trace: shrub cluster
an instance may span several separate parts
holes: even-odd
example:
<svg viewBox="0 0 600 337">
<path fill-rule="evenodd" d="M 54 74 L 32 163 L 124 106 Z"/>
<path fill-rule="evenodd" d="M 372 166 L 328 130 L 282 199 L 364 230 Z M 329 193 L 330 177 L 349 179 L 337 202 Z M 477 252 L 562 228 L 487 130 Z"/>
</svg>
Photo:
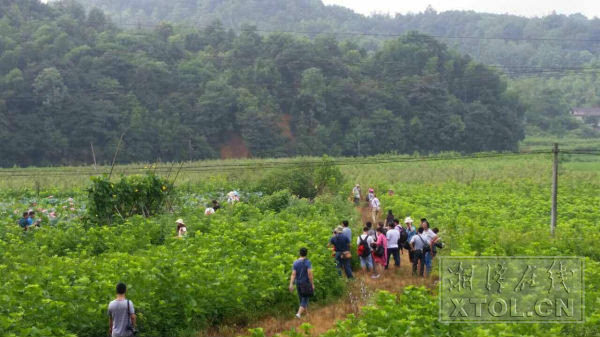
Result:
<svg viewBox="0 0 600 337">
<path fill-rule="evenodd" d="M 91 186 L 88 189 L 88 213 L 90 218 L 101 224 L 112 223 L 115 217 L 121 220 L 136 215 L 142 215 L 147 217 L 158 213 L 164 208 L 166 200 L 173 188 L 173 184 L 164 178 L 149 173 L 145 175 L 122 176 L 119 182 L 112 183 L 107 176 L 99 177 L 93 177 Z"/>
</svg>

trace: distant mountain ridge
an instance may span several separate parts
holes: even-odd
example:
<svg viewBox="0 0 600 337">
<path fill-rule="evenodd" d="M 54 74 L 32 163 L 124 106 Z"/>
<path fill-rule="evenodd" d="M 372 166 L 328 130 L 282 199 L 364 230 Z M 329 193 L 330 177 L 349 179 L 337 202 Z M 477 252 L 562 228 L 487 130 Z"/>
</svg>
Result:
<svg viewBox="0 0 600 337">
<path fill-rule="evenodd" d="M 198 26 L 205 26 L 217 20 L 229 28 L 239 29 L 246 24 L 255 25 L 259 30 L 296 32 L 315 36 L 318 32 L 339 34 L 339 39 L 350 38 L 361 41 L 363 47 L 373 50 L 380 46 L 382 41 L 410 31 L 417 31 L 438 37 L 446 37 L 443 41 L 483 63 L 501 65 L 506 67 L 523 66 L 541 66 L 545 67 L 563 65 L 578 66 L 595 61 L 600 50 L 600 18 L 589 19 L 580 14 L 568 15 L 551 15 L 540 18 L 527 18 L 514 15 L 486 14 L 469 11 L 449 11 L 439 13 L 430 8 L 422 13 L 416 14 L 388 16 L 384 15 L 364 16 L 342 6 L 324 5 L 321 0 L 126 0 L 79 0 L 88 10 L 97 7 L 106 12 L 116 24 L 128 28 L 153 26 L 161 22 Z"/>
</svg>

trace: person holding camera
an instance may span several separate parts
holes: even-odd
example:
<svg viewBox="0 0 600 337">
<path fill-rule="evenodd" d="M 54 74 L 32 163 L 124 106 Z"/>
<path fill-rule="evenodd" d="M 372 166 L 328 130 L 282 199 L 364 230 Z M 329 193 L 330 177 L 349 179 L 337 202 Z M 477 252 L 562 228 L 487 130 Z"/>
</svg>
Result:
<svg viewBox="0 0 600 337">
<path fill-rule="evenodd" d="M 137 334 L 136 323 L 136 317 L 133 304 L 130 300 L 126 299 L 126 286 L 123 282 L 116 285 L 116 299 L 110 302 L 108 307 L 109 321 L 109 335 L 113 337 L 122 337 L 133 336 Z"/>
</svg>

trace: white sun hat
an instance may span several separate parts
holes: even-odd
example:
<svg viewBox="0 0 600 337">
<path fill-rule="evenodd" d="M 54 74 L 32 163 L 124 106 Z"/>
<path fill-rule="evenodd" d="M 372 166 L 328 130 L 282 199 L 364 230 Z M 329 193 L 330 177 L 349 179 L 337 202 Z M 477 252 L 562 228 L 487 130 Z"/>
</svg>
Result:
<svg viewBox="0 0 600 337">
<path fill-rule="evenodd" d="M 409 216 L 405 218 L 404 222 L 405 224 L 407 223 L 411 223 L 411 224 L 415 221 Z"/>
<path fill-rule="evenodd" d="M 182 220 L 184 219 L 179 219 L 175 221 L 177 222 L 175 223 L 180 224 L 184 224 L 185 225 L 184 221 Z"/>
</svg>

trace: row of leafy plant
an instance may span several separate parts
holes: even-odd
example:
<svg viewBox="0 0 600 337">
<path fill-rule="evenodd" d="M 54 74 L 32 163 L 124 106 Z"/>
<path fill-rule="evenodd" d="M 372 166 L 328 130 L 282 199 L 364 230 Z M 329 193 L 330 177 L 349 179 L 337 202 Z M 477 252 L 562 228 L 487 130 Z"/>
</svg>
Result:
<svg viewBox="0 0 600 337">
<path fill-rule="evenodd" d="M 495 161 L 454 163 L 445 162 L 401 168 L 397 180 L 392 169 L 388 175 L 377 174 L 381 167 L 361 170 L 360 176 L 367 180 L 363 185 L 373 186 L 379 193 L 385 211 L 391 209 L 397 217 L 411 216 L 417 220 L 425 216 L 433 227 L 438 227 L 446 247 L 439 252 L 443 255 L 468 256 L 585 256 L 585 324 L 442 324 L 438 322 L 438 304 L 437 289 L 406 288 L 402 294 L 378 293 L 371 306 L 365 307 L 360 317 L 352 316 L 336 324 L 324 337 L 424 336 L 600 336 L 600 233 L 597 229 L 600 224 L 600 178 L 597 163 L 590 163 L 592 170 L 588 171 L 567 163 L 561 164 L 558 199 L 558 226 L 554 238 L 549 234 L 550 211 L 550 172 L 544 158 Z M 306 325 L 297 330 L 283 333 L 288 336 L 303 336 L 311 327 Z M 264 336 L 263 330 L 252 330 L 252 337 Z M 382 193 L 389 189 L 395 192 L 393 196 Z"/>
<path fill-rule="evenodd" d="M 111 226 L 86 226 L 80 221 L 73 221 L 24 232 L 15 224 L 13 216 L 0 219 L 0 282 L 2 289 L 0 300 L 0 336 L 99 336 L 107 330 L 106 310 L 117 282 L 122 281 L 129 285 L 129 297 L 135 302 L 143 335 L 152 336 L 188 335 L 212 325 L 243 323 L 270 312 L 292 309 L 298 300 L 287 289 L 287 281 L 299 247 L 308 246 L 315 273 L 317 301 L 326 301 L 342 294 L 343 284 L 338 277 L 330 253 L 325 246 L 333 225 L 339 222 L 341 216 L 351 216 L 352 208 L 338 198 L 320 197 L 311 202 L 294 197 L 284 190 L 265 197 L 254 204 L 242 203 L 227 205 L 211 217 L 204 216 L 204 208 L 181 208 L 181 213 L 159 215 L 148 218 L 138 215 Z M 188 225 L 188 236 L 182 239 L 176 238 L 174 220 L 182 216 Z"/>
</svg>

